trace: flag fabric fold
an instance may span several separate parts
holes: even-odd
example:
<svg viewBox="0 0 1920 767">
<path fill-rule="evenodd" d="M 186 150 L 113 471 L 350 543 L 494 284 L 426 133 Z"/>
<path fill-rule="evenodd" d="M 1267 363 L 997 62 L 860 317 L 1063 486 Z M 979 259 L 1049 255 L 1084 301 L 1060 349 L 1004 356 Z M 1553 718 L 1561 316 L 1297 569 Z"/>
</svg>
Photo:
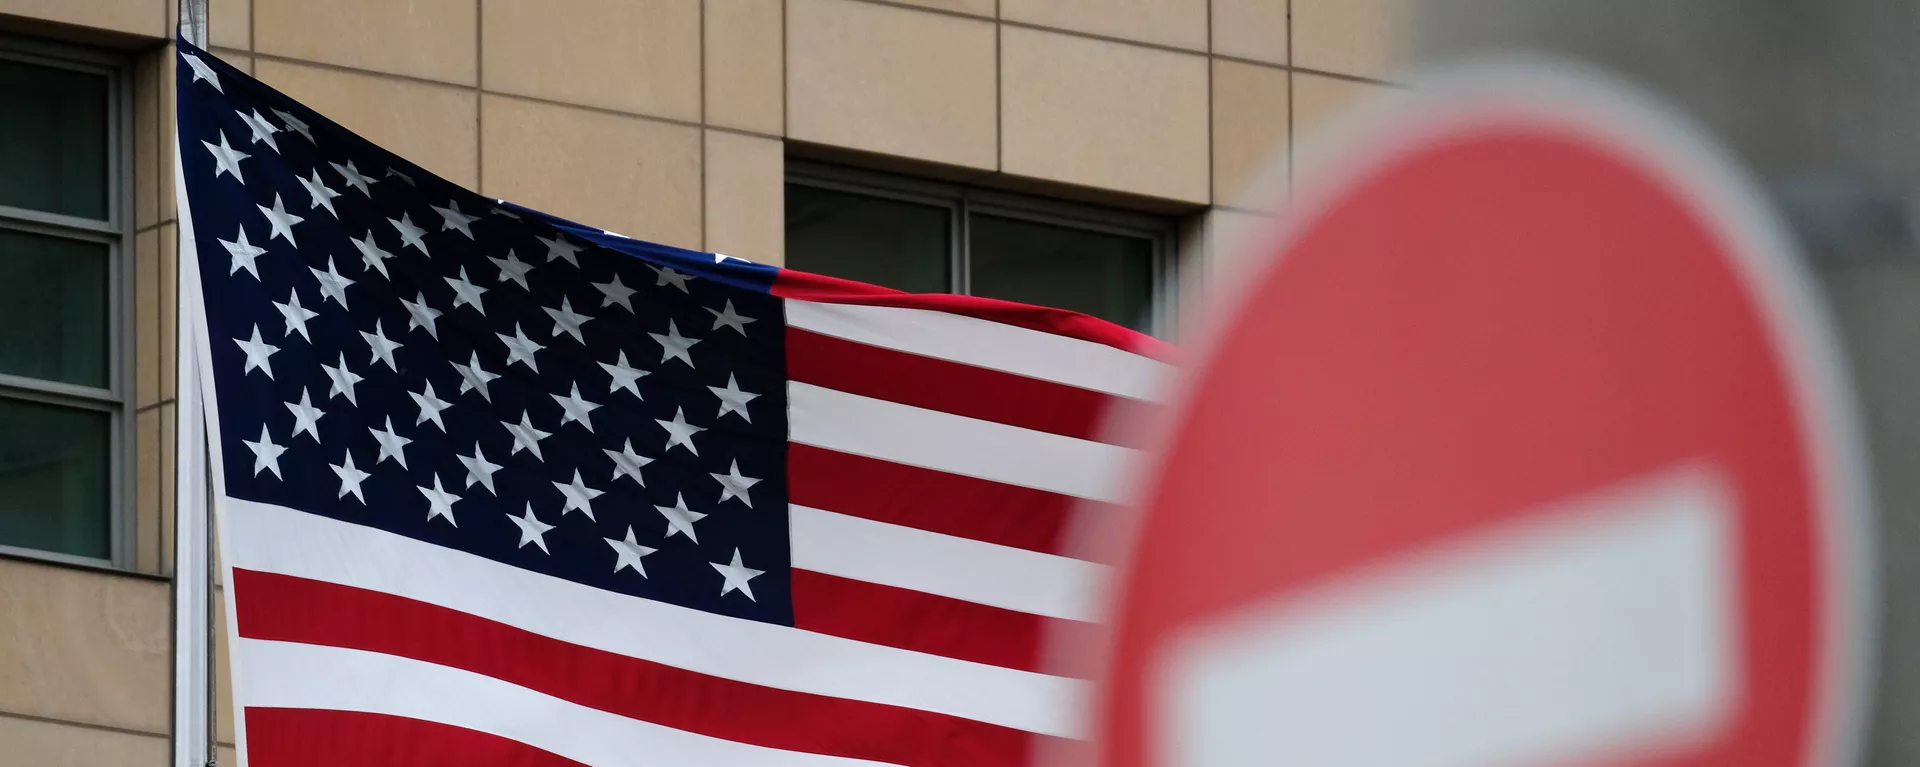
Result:
<svg viewBox="0 0 1920 767">
<path fill-rule="evenodd" d="M 1048 741 L 1079 738 L 1083 685 L 1043 663 L 1043 637 L 1096 622 L 1106 566 L 1070 556 L 1065 537 L 1072 511 L 1114 501 L 1133 453 L 1102 440 L 1101 415 L 1117 403 L 1145 401 L 1164 372 L 1151 339 L 1079 314 L 975 298 L 913 295 L 629 238 L 472 193 L 382 149 L 183 41 L 177 71 L 183 240 L 197 276 L 199 355 L 206 391 L 241 743 L 251 764 L 777 765 L 781 764 L 1020 765 Z"/>
</svg>

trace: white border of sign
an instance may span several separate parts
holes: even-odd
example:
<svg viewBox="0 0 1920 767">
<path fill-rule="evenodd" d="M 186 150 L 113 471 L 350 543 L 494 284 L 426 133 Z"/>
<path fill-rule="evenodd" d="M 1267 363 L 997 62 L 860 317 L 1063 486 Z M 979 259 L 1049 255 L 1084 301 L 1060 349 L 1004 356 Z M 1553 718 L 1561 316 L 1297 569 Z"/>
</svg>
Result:
<svg viewBox="0 0 1920 767">
<path fill-rule="evenodd" d="M 1827 655 L 1817 681 L 1810 766 L 1855 765 L 1861 755 L 1871 700 L 1877 605 L 1871 539 L 1874 499 L 1852 385 L 1829 314 L 1787 233 L 1738 163 L 1682 114 L 1610 75 L 1560 60 L 1528 56 L 1510 56 L 1469 62 L 1415 75 L 1409 90 L 1354 110 L 1314 131 L 1309 156 L 1326 158 L 1294 171 L 1307 193 L 1296 195 L 1273 233 L 1238 244 L 1252 255 L 1231 259 L 1206 312 L 1181 324 L 1196 333 L 1183 341 L 1182 372 L 1168 390 L 1171 405 L 1141 422 L 1116 424 L 1115 431 L 1147 439 L 1127 444 L 1161 445 L 1185 415 L 1196 373 L 1211 367 L 1220 328 L 1239 314 L 1280 259 L 1255 257 L 1285 252 L 1324 212 L 1379 169 L 1443 136 L 1478 123 L 1526 121 L 1584 135 L 1638 161 L 1652 176 L 1674 185 L 1675 196 L 1690 207 L 1735 256 L 1739 274 L 1760 304 L 1767 331 L 1784 356 L 1789 389 L 1807 444 L 1815 498 L 1824 512 L 1830 587 L 1822 603 L 1834 611 L 1821 627 Z M 1092 514 L 1080 514 L 1074 532 L 1081 546 L 1126 541 L 1119 571 L 1132 559 L 1134 532 Z M 1156 479 L 1151 472 L 1136 472 L 1122 497 L 1140 499 Z"/>
</svg>

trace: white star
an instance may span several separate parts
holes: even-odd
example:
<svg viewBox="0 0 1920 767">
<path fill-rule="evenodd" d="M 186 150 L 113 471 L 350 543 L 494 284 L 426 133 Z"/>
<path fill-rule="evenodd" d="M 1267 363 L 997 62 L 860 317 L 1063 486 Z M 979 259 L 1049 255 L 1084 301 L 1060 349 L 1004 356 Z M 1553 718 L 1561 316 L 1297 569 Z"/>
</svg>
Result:
<svg viewBox="0 0 1920 767">
<path fill-rule="evenodd" d="M 629 298 L 637 291 L 624 285 L 617 273 L 608 283 L 592 283 L 604 296 L 602 306 L 604 308 L 617 304 L 631 312 L 633 311 Z"/>
<path fill-rule="evenodd" d="M 253 474 L 257 477 L 263 470 L 271 470 L 277 479 L 282 477 L 278 464 L 278 458 L 288 449 L 272 442 L 267 426 L 263 424 L 259 441 L 242 441 L 254 454 Z"/>
<path fill-rule="evenodd" d="M 319 443 L 319 437 L 317 431 L 317 421 L 326 414 L 322 409 L 311 405 L 309 391 L 303 388 L 299 403 L 283 403 L 291 412 L 295 420 L 292 431 L 289 437 L 290 441 L 304 431 L 315 441 Z"/>
<path fill-rule="evenodd" d="M 280 195 L 276 192 L 274 200 L 274 206 L 270 209 L 265 206 L 255 205 L 269 221 L 270 227 L 269 243 L 276 236 L 285 238 L 290 246 L 297 247 L 292 234 L 292 226 L 303 221 L 304 218 L 290 213 L 285 210 Z"/>
<path fill-rule="evenodd" d="M 756 319 L 737 314 L 730 299 L 725 302 L 724 311 L 717 311 L 710 308 L 701 307 L 715 316 L 715 321 L 711 330 L 716 331 L 724 327 L 731 327 L 742 335 L 746 335 L 745 325 L 757 321 Z"/>
<path fill-rule="evenodd" d="M 623 476 L 627 476 L 641 486 L 645 485 L 640 469 L 651 463 L 654 459 L 639 455 L 632 449 L 630 439 L 623 441 L 623 449 L 619 451 L 603 449 L 603 452 L 614 462 L 614 471 L 610 481 L 616 481 Z"/>
<path fill-rule="evenodd" d="M 339 193 L 325 186 L 316 168 L 311 174 L 311 179 L 295 177 L 310 194 L 310 208 L 323 208 L 337 219 L 338 215 L 332 204 L 331 200 L 341 195 Z"/>
<path fill-rule="evenodd" d="M 368 427 L 379 446 L 379 451 L 375 464 L 391 459 L 398 463 L 403 469 L 407 468 L 404 447 L 413 440 L 400 436 L 393 429 L 390 415 L 385 420 L 385 429 L 374 427 Z"/>
<path fill-rule="evenodd" d="M 551 335 L 557 338 L 562 331 L 584 344 L 584 339 L 581 329 L 582 325 L 594 317 L 573 312 L 570 306 L 570 299 L 563 296 L 563 303 L 560 309 L 541 307 L 554 320 L 555 328 Z"/>
<path fill-rule="evenodd" d="M 667 530 L 663 537 L 670 538 L 677 534 L 683 534 L 695 543 L 698 543 L 694 528 L 694 523 L 706 517 L 706 514 L 692 511 L 685 505 L 681 494 L 676 493 L 676 503 L 672 506 L 654 506 L 667 519 Z"/>
<path fill-rule="evenodd" d="M 348 185 L 360 191 L 366 196 L 370 198 L 371 194 L 369 185 L 379 180 L 365 176 L 356 169 L 353 162 L 349 160 L 345 165 L 329 162 L 328 164 L 341 174 Z"/>
<path fill-rule="evenodd" d="M 685 293 L 690 293 L 687 283 L 688 275 L 677 272 L 670 268 L 653 266 L 649 264 L 649 268 L 653 269 L 657 276 L 656 287 L 672 285 Z"/>
<path fill-rule="evenodd" d="M 224 131 L 218 131 L 218 136 L 220 143 L 216 145 L 210 142 L 201 142 L 213 155 L 216 161 L 215 180 L 222 173 L 230 173 L 238 182 L 245 183 L 240 167 L 240 161 L 249 158 L 249 154 L 238 151 L 231 147 L 224 135 Z"/>
<path fill-rule="evenodd" d="M 323 364 L 322 367 L 331 383 L 329 396 L 339 396 L 344 394 L 351 404 L 357 405 L 355 399 L 354 386 L 364 378 L 352 373 L 348 368 L 343 351 L 340 356 L 338 367 Z"/>
<path fill-rule="evenodd" d="M 397 373 L 397 367 L 394 357 L 394 351 L 401 347 L 403 343 L 387 338 L 384 334 L 381 320 L 376 320 L 376 332 L 370 333 L 363 331 L 359 333 L 370 346 L 372 354 L 370 365 L 375 361 L 386 363 L 392 371 Z"/>
<path fill-rule="evenodd" d="M 306 326 L 306 322 L 318 316 L 317 312 L 305 308 L 301 306 L 296 290 L 290 288 L 289 300 L 285 303 L 272 302 L 285 320 L 284 336 L 290 337 L 296 331 L 311 343 L 311 339 Z"/>
<path fill-rule="evenodd" d="M 714 255 L 714 264 L 721 264 L 728 260 L 740 261 L 744 263 L 754 263 L 749 260 L 720 253 L 716 252 L 711 255 Z"/>
<path fill-rule="evenodd" d="M 510 454 L 516 454 L 524 450 L 531 452 L 537 460 L 544 460 L 539 447 L 539 441 L 549 436 L 549 432 L 540 431 L 532 426 L 527 415 L 524 411 L 520 424 L 502 422 L 513 437 L 513 446 Z"/>
<path fill-rule="evenodd" d="M 429 523 L 434 517 L 443 517 L 452 525 L 458 527 L 452 512 L 452 504 L 460 500 L 460 497 L 444 489 L 439 477 L 436 473 L 433 478 L 434 485 L 431 489 L 424 486 L 416 486 L 429 503 L 428 518 Z"/>
<path fill-rule="evenodd" d="M 508 355 L 506 364 L 509 366 L 516 362 L 521 362 L 537 374 L 538 370 L 534 354 L 544 349 L 542 345 L 538 344 L 527 338 L 518 323 L 515 323 L 515 335 L 510 337 L 505 334 L 495 333 L 507 348 Z"/>
<path fill-rule="evenodd" d="M 492 257 L 488 257 L 499 269 L 498 281 L 505 282 L 510 280 L 517 283 L 525 290 L 531 290 L 526 276 L 534 266 L 518 260 L 514 253 L 510 249 L 504 259 Z"/>
<path fill-rule="evenodd" d="M 542 536 L 555 527 L 538 520 L 534 515 L 529 502 L 522 516 L 507 515 L 520 529 L 521 535 L 518 547 L 523 547 L 529 543 L 537 545 L 543 553 L 550 553 Z"/>
<path fill-rule="evenodd" d="M 676 445 L 682 445 L 692 453 L 698 456 L 697 450 L 692 441 L 692 436 L 707 429 L 693 426 L 684 421 L 683 408 L 676 408 L 676 414 L 671 421 L 659 419 L 655 419 L 668 433 L 668 440 L 662 452 L 669 451 Z"/>
<path fill-rule="evenodd" d="M 443 226 L 440 231 L 457 230 L 472 240 L 474 236 L 470 228 L 471 223 L 479 219 L 478 217 L 465 214 L 458 209 L 457 202 L 450 200 L 448 207 L 430 206 L 443 217 Z"/>
<path fill-rule="evenodd" d="M 377 271 L 384 277 L 391 278 L 384 264 L 385 260 L 395 257 L 390 253 L 379 247 L 370 230 L 362 238 L 350 240 L 361 254 L 364 264 L 368 270 Z"/>
<path fill-rule="evenodd" d="M 489 382 L 500 377 L 500 374 L 493 374 L 481 369 L 476 352 L 471 354 L 470 362 L 467 366 L 456 362 L 451 363 L 463 379 L 460 393 L 464 394 L 469 391 L 478 390 L 484 400 L 490 402 L 490 395 L 487 387 Z"/>
<path fill-rule="evenodd" d="M 494 206 L 490 209 L 492 213 L 516 221 L 523 221 L 522 217 L 503 208 L 498 206 Z M 500 200 L 496 199 L 496 202 L 502 205 L 509 204 L 504 200 Z"/>
<path fill-rule="evenodd" d="M 721 597 L 736 589 L 753 601 L 757 601 L 750 588 L 749 581 L 753 578 L 763 575 L 765 571 L 749 568 L 743 565 L 739 550 L 735 547 L 730 564 L 710 563 L 713 568 L 724 576 Z"/>
<path fill-rule="evenodd" d="M 750 508 L 752 507 L 749 489 L 762 480 L 741 475 L 736 460 L 731 463 L 729 474 L 709 473 L 722 487 L 722 493 L 718 503 L 722 503 L 731 498 L 737 498 Z"/>
<path fill-rule="evenodd" d="M 624 539 L 603 538 L 613 549 L 617 557 L 613 572 L 617 573 L 623 568 L 630 568 L 645 578 L 646 574 L 641 560 L 644 556 L 654 553 L 656 549 L 637 544 L 631 526 L 627 527 Z"/>
<path fill-rule="evenodd" d="M 401 300 L 410 317 L 409 330 L 425 328 L 431 337 L 437 340 L 437 329 L 434 321 L 442 314 L 437 310 L 433 309 L 426 304 L 423 292 L 418 292 L 415 301 L 409 301 L 403 298 Z"/>
<path fill-rule="evenodd" d="M 241 225 L 235 241 L 218 240 L 231 255 L 230 275 L 244 268 L 258 280 L 259 276 L 255 262 L 257 257 L 267 252 L 265 248 L 258 247 L 249 243 L 243 225 Z"/>
<path fill-rule="evenodd" d="M 547 259 L 549 263 L 558 260 L 564 260 L 577 267 L 578 263 L 576 254 L 584 250 L 584 247 L 573 244 L 563 235 L 558 235 L 552 239 L 536 237 L 547 246 Z"/>
<path fill-rule="evenodd" d="M 477 483 L 481 485 L 490 493 L 495 493 L 492 478 L 492 474 L 503 467 L 488 461 L 476 441 L 472 456 L 455 455 L 467 470 L 467 482 L 466 487 L 470 488 Z"/>
<path fill-rule="evenodd" d="M 662 363 L 677 358 L 686 363 L 689 367 L 693 366 L 689 353 L 692 346 L 699 343 L 699 339 L 694 339 L 682 336 L 678 332 L 674 320 L 669 320 L 669 334 L 647 333 L 655 340 L 662 345 Z"/>
<path fill-rule="evenodd" d="M 451 403 L 438 398 L 433 390 L 431 382 L 427 380 L 423 393 L 407 392 L 419 408 L 419 415 L 416 421 L 416 425 L 431 421 L 445 433 L 446 427 L 442 419 L 441 412 L 451 407 Z"/>
<path fill-rule="evenodd" d="M 617 363 L 611 364 L 602 362 L 598 363 L 611 377 L 611 382 L 608 389 L 609 394 L 618 389 L 626 389 L 637 398 L 643 399 L 637 387 L 638 378 L 650 375 L 649 371 L 642 370 L 628 366 L 624 351 L 620 351 Z"/>
<path fill-rule="evenodd" d="M 413 224 L 410 220 L 410 214 L 404 212 L 400 219 L 388 219 L 397 230 L 403 242 L 403 249 L 410 246 L 415 248 L 423 255 L 430 256 L 422 239 L 426 231 Z"/>
<path fill-rule="evenodd" d="M 594 431 L 590 419 L 590 412 L 602 406 L 583 399 L 580 395 L 578 384 L 574 382 L 570 396 L 550 395 L 563 409 L 561 425 L 571 422 L 579 422 L 590 432 Z"/>
<path fill-rule="evenodd" d="M 398 178 L 410 186 L 417 186 L 415 180 L 409 175 L 389 166 L 386 172 L 386 177 L 394 177 Z"/>
<path fill-rule="evenodd" d="M 206 63 L 193 54 L 182 52 L 182 56 L 192 70 L 192 78 L 191 82 L 206 81 L 219 92 L 224 93 L 217 73 Z"/>
<path fill-rule="evenodd" d="M 253 325 L 251 339 L 235 339 L 235 343 L 239 345 L 246 357 L 244 364 L 243 375 L 257 368 L 263 371 L 270 380 L 274 377 L 269 362 L 269 357 L 278 351 L 278 347 L 265 343 L 261 338 L 257 325 Z"/>
<path fill-rule="evenodd" d="M 595 519 L 591 506 L 591 501 L 602 495 L 603 491 L 590 488 L 584 484 L 580 472 L 576 469 L 571 483 L 553 482 L 554 487 L 564 495 L 563 517 L 567 511 L 580 511 L 591 520 Z"/>
<path fill-rule="evenodd" d="M 364 504 L 365 499 L 361 489 L 361 483 L 371 475 L 356 468 L 352 459 L 350 450 L 347 450 L 342 464 L 329 464 L 342 483 L 337 498 L 344 498 L 347 494 L 351 493 Z"/>
<path fill-rule="evenodd" d="M 455 293 L 453 308 L 457 308 L 462 305 L 470 305 L 484 317 L 485 311 L 480 298 L 488 289 L 477 285 L 469 281 L 464 265 L 460 269 L 458 278 L 443 278 Z"/>
<path fill-rule="evenodd" d="M 752 422 L 746 404 L 761 395 L 743 391 L 738 388 L 734 374 L 730 373 L 728 382 L 726 387 L 707 387 L 720 401 L 720 409 L 716 419 L 720 418 L 729 413 L 736 413 L 745 421 Z"/>
<path fill-rule="evenodd" d="M 255 109 L 251 115 L 236 110 L 236 113 L 252 132 L 252 143 L 257 144 L 264 142 L 275 152 L 279 152 L 276 142 L 273 138 L 273 134 L 279 130 Z"/>
<path fill-rule="evenodd" d="M 324 300 L 330 298 L 334 299 L 343 309 L 347 308 L 346 297 L 346 288 L 355 282 L 345 277 L 338 272 L 330 255 L 328 262 L 328 268 L 326 272 L 310 267 L 310 271 L 319 284 L 319 288 Z"/>
<path fill-rule="evenodd" d="M 277 109 L 269 109 L 274 112 L 289 129 L 305 138 L 311 144 L 316 143 L 310 131 L 308 124 L 287 112 Z"/>
</svg>

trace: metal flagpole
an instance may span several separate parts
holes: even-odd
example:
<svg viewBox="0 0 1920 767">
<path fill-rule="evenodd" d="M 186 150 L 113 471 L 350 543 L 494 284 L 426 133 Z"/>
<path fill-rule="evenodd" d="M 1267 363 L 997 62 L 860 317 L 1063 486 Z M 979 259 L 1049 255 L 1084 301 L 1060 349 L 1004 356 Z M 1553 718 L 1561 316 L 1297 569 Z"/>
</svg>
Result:
<svg viewBox="0 0 1920 767">
<path fill-rule="evenodd" d="M 187 268 L 196 257 L 181 217 L 175 289 L 182 294 L 176 320 L 176 480 L 174 558 L 173 764 L 177 767 L 210 767 L 215 763 L 216 715 L 213 708 L 212 615 L 210 610 L 212 530 L 207 478 L 208 460 L 197 351 L 192 331 L 200 308 L 186 301 L 188 283 L 198 272 Z M 195 45 L 205 47 L 207 32 L 207 0 L 180 0 L 180 36 Z M 185 208 L 187 196 L 180 179 L 180 153 L 175 145 L 176 205 Z"/>
</svg>

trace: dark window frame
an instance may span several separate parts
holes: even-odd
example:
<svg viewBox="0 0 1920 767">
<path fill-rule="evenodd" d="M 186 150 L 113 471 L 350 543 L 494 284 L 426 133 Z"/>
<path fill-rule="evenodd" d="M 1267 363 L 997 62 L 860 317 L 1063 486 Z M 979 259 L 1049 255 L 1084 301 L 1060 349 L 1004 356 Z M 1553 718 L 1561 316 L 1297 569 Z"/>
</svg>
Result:
<svg viewBox="0 0 1920 767">
<path fill-rule="evenodd" d="M 1178 294 L 1178 225 L 1173 218 L 996 190 L 959 183 L 937 181 L 813 162 L 789 161 L 785 183 L 919 204 L 948 210 L 948 278 L 954 294 L 971 295 L 971 227 L 974 213 L 1141 239 L 1151 244 L 1152 291 L 1147 329 L 1152 334 L 1163 338 L 1172 336 Z"/>
<path fill-rule="evenodd" d="M 134 240 L 132 134 L 133 97 L 130 59 L 123 54 L 36 39 L 0 34 L 0 59 L 106 77 L 107 207 L 105 218 L 95 219 L 0 205 L 0 229 L 106 245 L 106 328 L 107 386 L 95 387 L 0 373 L 0 398 L 105 413 L 109 416 L 107 459 L 108 500 L 107 557 L 99 558 L 0 543 L 0 555 L 123 570 L 133 566 L 132 494 L 134 462 L 130 449 L 134 442 L 134 348 L 132 264 Z"/>
</svg>

